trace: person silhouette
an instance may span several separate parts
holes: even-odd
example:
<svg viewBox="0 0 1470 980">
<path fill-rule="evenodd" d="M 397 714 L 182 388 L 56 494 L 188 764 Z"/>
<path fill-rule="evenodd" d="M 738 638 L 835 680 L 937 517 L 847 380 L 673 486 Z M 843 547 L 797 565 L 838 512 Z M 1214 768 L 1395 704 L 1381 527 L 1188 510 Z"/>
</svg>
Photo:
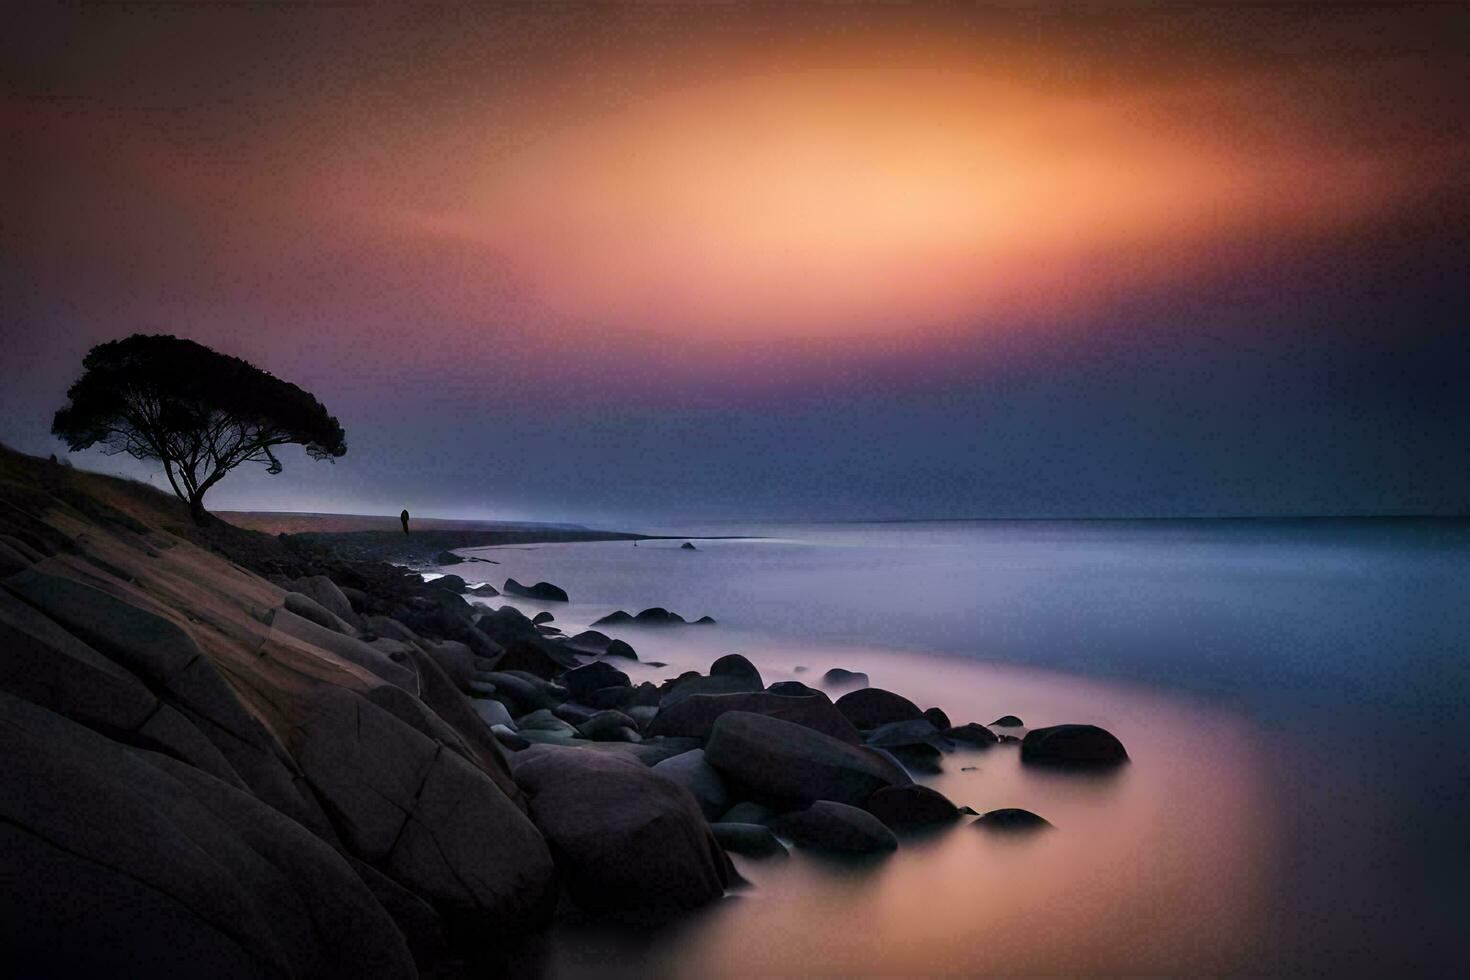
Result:
<svg viewBox="0 0 1470 980">
<path fill-rule="evenodd" d="M 409 513 L 405 508 L 400 515 L 400 520 L 402 525 L 403 533 L 408 534 L 409 532 Z"/>
</svg>

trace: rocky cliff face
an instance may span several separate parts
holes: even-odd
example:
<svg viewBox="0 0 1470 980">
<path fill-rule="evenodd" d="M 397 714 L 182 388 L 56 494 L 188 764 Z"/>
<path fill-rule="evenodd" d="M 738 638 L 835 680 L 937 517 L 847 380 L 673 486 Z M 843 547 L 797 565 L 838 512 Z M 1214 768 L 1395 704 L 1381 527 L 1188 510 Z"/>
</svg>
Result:
<svg viewBox="0 0 1470 980">
<path fill-rule="evenodd" d="M 550 849 L 494 737 L 448 673 L 478 659 L 470 648 L 377 616 L 371 629 L 329 580 L 303 584 L 325 602 L 277 585 L 190 541 L 173 502 L 146 489 L 8 452 L 0 456 L 0 790 L 0 851 L 5 868 L 0 914 L 9 969 L 53 975 L 158 971 L 225 976 L 409 975 L 451 957 L 491 956 L 547 923 L 562 887 Z"/>
</svg>

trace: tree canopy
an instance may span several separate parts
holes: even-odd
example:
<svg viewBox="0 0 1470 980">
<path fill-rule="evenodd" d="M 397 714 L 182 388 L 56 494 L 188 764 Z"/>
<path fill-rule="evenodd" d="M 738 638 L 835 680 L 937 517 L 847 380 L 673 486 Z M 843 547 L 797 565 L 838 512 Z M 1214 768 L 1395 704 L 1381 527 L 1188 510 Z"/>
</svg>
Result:
<svg viewBox="0 0 1470 980">
<path fill-rule="evenodd" d="M 206 492 L 231 470 L 246 462 L 264 463 L 271 474 L 281 473 L 282 465 L 272 450 L 282 445 L 299 444 L 315 459 L 333 459 L 346 453 L 345 433 L 337 421 L 313 395 L 248 363 L 195 342 L 166 335 L 135 335 L 93 347 L 83 360 L 84 373 L 68 390 L 69 403 L 56 412 L 51 431 L 75 451 L 98 445 L 111 454 L 124 452 L 143 460 L 160 460 L 174 493 L 188 505 L 195 522 L 207 519 L 201 502 Z"/>
</svg>

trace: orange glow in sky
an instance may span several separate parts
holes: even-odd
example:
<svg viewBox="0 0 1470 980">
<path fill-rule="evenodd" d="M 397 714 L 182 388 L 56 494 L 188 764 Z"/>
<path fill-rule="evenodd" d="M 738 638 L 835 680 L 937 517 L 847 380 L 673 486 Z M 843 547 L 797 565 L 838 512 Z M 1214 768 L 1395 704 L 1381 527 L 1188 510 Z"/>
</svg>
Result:
<svg viewBox="0 0 1470 980">
<path fill-rule="evenodd" d="M 1392 204 L 1400 185 L 1397 165 L 1328 140 L 1303 140 L 1291 129 L 1292 115 L 1309 110 L 1263 80 L 1199 83 L 1190 88 L 1108 93 L 1046 92 L 970 69 L 824 69 L 757 75 L 679 89 L 568 123 L 466 175 L 460 200 L 398 216 L 417 229 L 479 242 L 507 255 L 548 307 L 573 320 L 721 338 L 899 333 L 1043 318 L 1084 307 L 1101 292 L 1140 287 L 1193 272 L 1199 251 L 1255 236 L 1326 231 Z M 1241 126 L 1263 105 L 1279 114 L 1274 126 Z"/>
</svg>

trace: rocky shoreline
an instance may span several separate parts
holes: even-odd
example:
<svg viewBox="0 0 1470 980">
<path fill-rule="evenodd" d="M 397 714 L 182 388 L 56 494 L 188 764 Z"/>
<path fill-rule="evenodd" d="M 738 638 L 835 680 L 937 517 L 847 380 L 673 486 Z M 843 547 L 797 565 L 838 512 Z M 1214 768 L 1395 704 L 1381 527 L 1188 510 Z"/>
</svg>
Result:
<svg viewBox="0 0 1470 980">
<path fill-rule="evenodd" d="M 1093 769 L 1126 763 L 1125 748 L 1106 731 L 1085 724 L 1031 728 L 1019 739 L 1020 719 L 953 722 L 940 707 L 922 707 L 851 672 L 831 670 L 816 687 L 792 680 L 766 685 L 757 664 L 736 653 L 658 683 L 630 679 L 634 646 L 599 629 L 564 637 L 549 617 L 486 601 L 494 591 L 557 601 L 550 582 L 472 590 L 460 575 L 425 580 L 402 568 L 225 526 L 193 531 L 171 500 L 141 487 L 6 452 L 0 460 L 0 709 L 8 765 L 1 802 L 11 874 L 2 914 L 13 965 L 47 972 L 181 970 L 237 975 L 396 975 L 503 967 L 517 944 L 566 912 L 639 924 L 659 922 L 719 900 L 742 879 L 732 860 L 780 860 L 793 847 L 880 859 L 915 834 L 961 820 L 964 809 L 914 779 L 941 766 L 956 747 L 1019 751 L 1024 765 Z M 977 833 L 1045 830 L 1045 816 L 1000 809 L 971 817 Z M 669 610 L 647 610 L 608 622 L 696 628 Z"/>
</svg>

